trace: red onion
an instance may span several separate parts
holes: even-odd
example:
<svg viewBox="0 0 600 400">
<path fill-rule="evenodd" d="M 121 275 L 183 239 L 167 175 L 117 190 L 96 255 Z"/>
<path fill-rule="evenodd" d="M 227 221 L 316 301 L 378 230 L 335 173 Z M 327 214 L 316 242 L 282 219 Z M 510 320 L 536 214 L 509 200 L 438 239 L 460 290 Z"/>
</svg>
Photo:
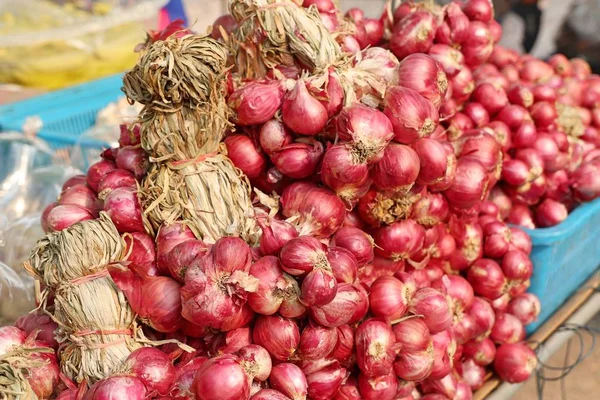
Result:
<svg viewBox="0 0 600 400">
<path fill-rule="evenodd" d="M 430 380 L 438 380 L 443 378 L 450 373 L 453 367 L 453 360 L 456 349 L 456 343 L 452 334 L 448 331 L 443 331 L 432 336 L 434 353 L 434 364 L 433 369 L 429 377 Z"/>
<path fill-rule="evenodd" d="M 456 251 L 451 255 L 450 260 L 453 269 L 458 270 L 463 270 L 467 268 L 483 255 L 483 233 L 481 228 L 476 222 L 472 222 L 465 220 L 461 220 L 457 218 L 451 218 L 449 224 L 450 232 L 456 241 Z"/>
<path fill-rule="evenodd" d="M 511 104 L 527 108 L 531 107 L 534 101 L 534 97 L 532 92 L 530 88 L 526 86 L 520 85 L 514 85 L 511 89 L 507 91 L 507 97 Z M 521 109 L 514 109 L 522 112 Z"/>
<path fill-rule="evenodd" d="M 475 328 L 474 337 L 488 336 L 492 328 L 495 323 L 495 314 L 489 302 L 480 297 L 474 297 L 473 302 L 467 312 L 475 320 Z"/>
<path fill-rule="evenodd" d="M 499 265 L 495 261 L 487 259 L 478 259 L 467 272 L 467 278 L 473 287 L 475 293 L 488 299 L 493 300 L 501 296 L 505 290 L 506 284 L 506 279 Z"/>
<path fill-rule="evenodd" d="M 535 85 L 531 90 L 534 97 L 534 102 L 548 102 L 553 104 L 556 100 L 556 93 L 555 89 L 547 85 Z M 556 110 L 552 108 L 555 114 Z M 536 117 L 532 115 L 535 121 Z"/>
<path fill-rule="evenodd" d="M 288 273 L 297 276 L 303 275 L 311 271 L 315 268 L 322 269 L 330 268 L 326 255 L 324 245 L 312 236 L 301 236 L 288 241 L 282 248 L 280 253 L 281 267 Z"/>
<path fill-rule="evenodd" d="M 252 257 L 249 246 L 239 238 L 225 237 L 217 241 L 200 261 L 199 265 L 188 269 L 186 276 L 186 284 L 181 290 L 181 297 L 183 305 L 183 315 L 187 320 L 196 324 L 226 331 L 241 327 L 246 319 L 252 317 L 252 311 L 246 304 L 247 293 L 256 292 L 259 280 L 249 275 L 250 266 Z"/>
<path fill-rule="evenodd" d="M 431 102 L 436 109 L 440 106 L 445 96 L 448 85 L 447 77 L 440 64 L 429 55 L 416 53 L 409 55 L 401 61 L 398 68 L 399 72 L 399 85 L 413 90 Z"/>
<path fill-rule="evenodd" d="M 285 95 L 282 106 L 282 117 L 284 124 L 298 134 L 313 136 L 319 133 L 325 127 L 328 117 L 326 108 L 315 98 L 309 93 L 303 80 L 301 79 L 296 82 L 294 89 Z M 267 120 L 272 117 L 271 115 Z"/>
<path fill-rule="evenodd" d="M 257 149 L 252 140 L 248 137 L 243 135 L 238 134 L 227 137 L 224 141 L 227 148 L 228 156 L 236 167 L 240 169 L 250 179 L 256 179 L 266 168 L 266 158 Z"/>
<path fill-rule="evenodd" d="M 460 368 L 460 374 L 463 379 L 468 385 L 472 390 L 477 390 L 482 387 L 485 382 L 486 374 L 485 368 L 477 364 L 474 360 L 470 359 L 466 359 L 461 363 Z"/>
<path fill-rule="evenodd" d="M 337 247 L 333 246 L 328 249 L 327 254 L 327 258 L 333 274 L 338 283 L 345 283 L 352 284 L 356 280 L 358 269 L 358 264 L 352 252 L 342 247 Z M 344 229 L 356 229 L 354 228 L 341 228 Z M 371 246 L 371 255 L 372 253 L 372 244 Z"/>
<path fill-rule="evenodd" d="M 384 113 L 391 120 L 394 130 L 395 140 L 401 143 L 409 144 L 420 138 L 428 136 L 434 131 L 439 120 L 439 115 L 437 110 L 432 103 L 411 89 L 398 86 L 394 86 L 387 91 L 384 101 Z"/>
<path fill-rule="evenodd" d="M 332 302 L 320 307 L 312 307 L 310 311 L 312 318 L 321 325 L 328 327 L 338 327 L 354 320 L 358 321 L 365 315 L 368 308 L 368 296 L 360 286 L 355 286 L 343 283 L 338 285 L 338 290 L 336 296 Z"/>
<path fill-rule="evenodd" d="M 420 184 L 427 185 L 434 184 L 442 180 L 444 176 L 446 176 L 450 161 L 448 153 L 443 145 L 436 140 L 428 138 L 424 138 L 418 140 L 412 144 L 412 147 L 418 157 L 420 168 L 418 168 L 419 173 L 416 181 Z"/>
<path fill-rule="evenodd" d="M 495 138 L 491 134 L 484 130 L 474 130 L 468 132 L 458 141 L 454 145 L 457 150 L 459 158 L 463 160 L 467 158 L 478 161 L 490 172 L 495 172 L 500 169 L 502 161 L 502 153 L 500 145 Z"/>
<path fill-rule="evenodd" d="M 222 33 L 221 29 L 229 34 L 237 30 L 237 23 L 233 16 L 229 14 L 225 14 L 220 16 L 213 22 L 212 26 L 212 30 L 210 36 L 217 40 L 222 38 Z"/>
<path fill-rule="evenodd" d="M 280 315 L 287 318 L 297 318 L 302 316 L 307 312 L 307 307 L 300 302 L 300 298 L 301 292 L 297 281 L 291 275 L 284 274 L 283 277 L 285 281 L 285 287 L 284 285 L 285 295 L 279 310 Z"/>
<path fill-rule="evenodd" d="M 396 349 L 395 336 L 390 326 L 386 323 L 377 319 L 369 319 L 360 324 L 356 331 L 355 335 L 357 364 L 364 375 L 368 377 L 374 377 L 388 374 L 392 372 L 392 364 L 396 355 Z"/>
<path fill-rule="evenodd" d="M 262 347 L 258 345 L 250 344 L 237 351 L 241 361 L 240 363 L 242 367 L 251 378 L 262 382 L 266 381 L 271 373 L 272 367 L 272 362 L 269 353 Z"/>
<path fill-rule="evenodd" d="M 370 288 L 369 300 L 371 313 L 376 317 L 379 317 L 393 322 L 398 320 L 405 315 L 408 309 L 408 297 L 409 293 L 403 282 L 393 277 L 381 277 L 374 281 Z"/>
<path fill-rule="evenodd" d="M 420 224 L 426 227 L 431 227 L 446 220 L 449 212 L 448 204 L 445 198 L 440 194 L 425 193 L 414 205 L 413 210 L 412 218 Z"/>
<path fill-rule="evenodd" d="M 98 199 L 95 192 L 90 187 L 85 184 L 75 184 L 62 192 L 59 197 L 58 202 L 59 205 L 75 205 L 87 210 L 95 216 L 97 216 L 102 207 L 101 203 Z"/>
<path fill-rule="evenodd" d="M 250 274 L 259 280 L 258 288 L 255 292 L 249 293 L 247 298 L 248 304 L 255 312 L 265 315 L 271 315 L 277 312 L 284 299 L 284 294 L 282 293 L 282 286 L 284 286 L 285 282 L 281 265 L 276 257 L 272 256 L 264 256 L 250 266 Z"/>
<path fill-rule="evenodd" d="M 396 342 L 401 345 L 402 352 L 409 352 L 426 350 L 431 343 L 431 335 L 427 326 L 423 320 L 419 318 L 410 318 L 399 322 L 392 327 L 396 337 Z"/>
<path fill-rule="evenodd" d="M 482 104 L 475 102 L 471 102 L 466 104 L 463 111 L 474 123 L 475 127 L 482 127 L 489 123 L 489 118 L 490 120 L 489 114 L 486 108 Z"/>
<path fill-rule="evenodd" d="M 531 277 L 533 270 L 533 265 L 527 254 L 519 250 L 511 250 L 505 254 L 502 260 L 502 270 L 506 279 L 521 280 L 526 280 Z"/>
<path fill-rule="evenodd" d="M 434 356 L 433 345 L 430 343 L 427 348 L 423 350 L 416 350 L 412 351 L 404 350 L 400 351 L 393 365 L 395 374 L 402 379 L 409 381 L 419 381 L 429 377 L 432 371 L 434 362 Z"/>
<path fill-rule="evenodd" d="M 472 72 L 469 68 L 465 66 L 461 71 L 450 79 L 450 82 L 452 90 L 452 96 L 457 102 L 461 103 L 467 100 L 471 95 L 475 88 L 475 84 L 473 78 Z"/>
<path fill-rule="evenodd" d="M 336 118 L 336 132 L 341 140 L 346 141 L 353 142 L 356 149 L 365 152 L 368 161 L 376 161 L 383 155 L 382 151 L 393 137 L 393 127 L 390 121 L 384 113 L 359 103 L 343 109 Z"/>
<path fill-rule="evenodd" d="M 336 279 L 329 265 L 322 267 L 317 266 L 304 277 L 301 286 L 301 300 L 303 304 L 310 307 L 322 306 L 330 303 L 334 299 L 337 292 L 337 284 Z"/>
<path fill-rule="evenodd" d="M 458 275 L 449 275 L 433 282 L 432 287 L 442 291 L 452 298 L 455 309 L 465 310 L 469 308 L 472 303 L 474 296 L 473 288 L 472 288 L 467 280 Z"/>
<path fill-rule="evenodd" d="M 286 396 L 279 391 L 272 389 L 261 389 L 249 399 L 254 400 L 289 400 L 289 397 Z"/>
<path fill-rule="evenodd" d="M 375 242 L 377 246 L 375 250 L 375 254 L 382 257 L 389 258 L 395 261 L 405 259 L 409 259 L 420 251 L 423 245 L 425 234 L 425 229 L 413 220 L 402 220 L 394 223 L 388 226 L 382 227 L 374 231 L 373 236 Z"/>
<path fill-rule="evenodd" d="M 228 100 L 228 104 L 235 112 L 235 118 L 236 123 L 242 126 L 262 124 L 270 120 L 281 106 L 284 93 L 283 88 L 280 82 L 276 81 L 259 82 L 253 81 L 241 87 L 233 92 Z"/>
<path fill-rule="evenodd" d="M 140 125 L 136 124 L 132 126 L 128 126 L 124 124 L 119 125 L 120 131 L 119 143 L 120 147 L 130 146 L 134 146 L 140 144 L 140 136 L 141 138 L 140 129 Z"/>
<path fill-rule="evenodd" d="M 520 229 L 516 227 L 511 227 L 511 241 L 510 245 L 509 250 L 519 250 L 523 252 L 528 255 L 531 254 L 532 248 L 532 244 L 531 239 L 527 233 Z"/>
<path fill-rule="evenodd" d="M 452 316 L 450 300 L 446 295 L 435 289 L 426 287 L 417 290 L 410 303 L 410 311 L 414 314 L 423 315 L 423 321 L 427 326 L 430 332 L 433 334 L 443 331 L 451 326 L 452 322 Z"/>
<path fill-rule="evenodd" d="M 553 67 L 555 72 L 559 75 L 564 76 L 571 76 L 572 68 L 570 62 L 567 57 L 561 54 L 554 54 L 549 58 L 548 63 Z"/>
<path fill-rule="evenodd" d="M 91 387 L 87 393 L 83 396 L 83 400 L 108 400 L 117 399 L 140 400 L 146 399 L 147 394 L 147 390 L 142 380 L 133 376 L 121 375 L 114 375 L 99 381 Z M 202 398 L 207 400 L 209 398 Z"/>
<path fill-rule="evenodd" d="M 166 395 L 170 390 L 175 378 L 176 371 L 167 354 L 155 348 L 145 347 L 133 351 L 127 358 L 125 362 L 126 367 L 131 373 L 142 381 L 148 390 L 154 391 L 160 395 Z"/>
<path fill-rule="evenodd" d="M 120 148 L 116 160 L 116 164 L 119 169 L 125 170 L 130 172 L 134 175 L 136 179 L 141 180 L 146 174 L 150 165 L 146 152 L 138 145 L 136 146 L 127 146 Z"/>
<path fill-rule="evenodd" d="M 454 141 L 460 139 L 464 135 L 466 131 L 473 129 L 474 125 L 472 120 L 467 116 L 463 113 L 457 113 L 449 120 L 448 132 L 449 130 L 448 139 Z"/>
<path fill-rule="evenodd" d="M 525 381 L 530 377 L 537 364 L 537 359 L 535 353 L 524 344 L 519 343 L 509 344 L 504 344 L 498 348 L 494 362 L 494 370 L 502 380 L 512 383 L 517 383 Z"/>
<path fill-rule="evenodd" d="M 312 324 L 310 324 L 303 329 L 300 337 L 299 348 L 298 348 L 301 355 L 304 360 L 317 360 L 325 357 L 332 353 L 338 341 L 338 332 L 337 328 L 328 328 Z"/>
<path fill-rule="evenodd" d="M 508 313 L 496 313 L 496 321 L 490 333 L 490 339 L 499 344 L 510 343 L 516 343 L 525 339 L 525 330 L 523 325 L 518 318 Z"/>
<path fill-rule="evenodd" d="M 496 347 L 493 341 L 489 338 L 485 338 L 481 340 L 472 340 L 464 344 L 463 351 L 463 357 L 472 359 L 476 364 L 482 366 L 486 366 L 492 363 L 495 357 L 496 351 Z"/>
<path fill-rule="evenodd" d="M 307 140 L 303 139 L 302 141 L 298 141 L 284 146 L 280 150 L 273 153 L 271 159 L 273 163 L 281 173 L 292 178 L 297 179 L 305 178 L 311 176 L 317 168 L 323 154 L 323 145 L 318 141 L 311 139 Z"/>
<path fill-rule="evenodd" d="M 62 191 L 66 191 L 67 190 L 73 186 L 81 184 L 84 185 L 88 184 L 87 183 L 87 176 L 82 174 L 78 175 L 75 175 L 71 177 L 64 182 L 62 186 Z"/>
<path fill-rule="evenodd" d="M 363 22 L 366 33 L 366 42 L 367 46 L 377 46 L 383 37 L 384 33 L 384 28 L 383 24 L 379 19 L 371 18 L 366 18 Z"/>
<path fill-rule="evenodd" d="M 120 233 L 131 232 L 145 232 L 141 209 L 136 191 L 130 188 L 122 187 L 114 190 L 105 198 L 104 209 L 110 217 L 115 226 Z"/>
<path fill-rule="evenodd" d="M 262 230 L 262 234 L 260 240 L 260 250 L 262 255 L 278 255 L 281 248 L 286 242 L 298 236 L 298 233 L 293 225 L 285 221 L 279 220 L 275 218 L 266 218 L 257 217 L 257 221 Z"/>
<path fill-rule="evenodd" d="M 508 99 L 504 90 L 496 87 L 490 83 L 483 83 L 478 85 L 473 92 L 472 99 L 484 107 L 490 115 L 495 115 L 508 104 Z"/>
<path fill-rule="evenodd" d="M 307 8 L 313 5 L 319 10 L 319 12 L 327 13 L 328 12 L 332 12 L 336 10 L 336 7 L 332 0 L 304 0 L 302 4 L 303 7 Z"/>
<path fill-rule="evenodd" d="M 305 400 L 307 395 L 308 386 L 305 375 L 299 367 L 290 363 L 282 363 L 273 366 L 269 380 L 271 387 L 279 391 L 293 400 Z"/>
<path fill-rule="evenodd" d="M 463 12 L 467 15 L 469 19 L 473 21 L 475 20 L 484 22 L 488 22 L 493 19 L 494 13 L 493 6 L 490 0 L 467 0 L 462 7 Z"/>
<path fill-rule="evenodd" d="M 286 360 L 295 354 L 300 342 L 300 335 L 298 327 L 294 321 L 278 316 L 264 316 L 260 315 L 256 317 L 253 333 L 253 339 L 255 343 L 263 347 L 277 360 Z"/>
<path fill-rule="evenodd" d="M 533 293 L 522 293 L 511 300 L 508 305 L 507 312 L 519 319 L 524 325 L 534 322 L 537 318 L 540 312 L 540 308 L 541 308 L 539 299 Z"/>
<path fill-rule="evenodd" d="M 401 191 L 406 191 L 413 185 L 417 178 L 420 165 L 417 153 L 411 148 L 405 145 L 392 143 L 386 147 L 383 157 L 374 167 L 372 171 L 372 177 L 375 185 L 382 190 Z"/>
<path fill-rule="evenodd" d="M 57 205 L 48 212 L 46 219 L 46 224 L 49 231 L 61 231 L 79 222 L 94 219 L 94 215 L 86 209 L 76 205 Z"/>
<path fill-rule="evenodd" d="M 407 15 L 395 25 L 390 41 L 390 50 L 401 60 L 410 55 L 416 53 L 426 53 L 433 43 L 436 25 L 435 17 L 431 13 L 424 11 L 416 11 Z"/>
<path fill-rule="evenodd" d="M 442 66 L 443 70 L 448 77 L 452 77 L 459 73 L 464 67 L 464 56 L 460 51 L 448 45 L 442 44 L 434 44 L 429 50 L 428 55 Z M 447 78 L 445 82 L 446 92 L 448 85 Z"/>
<path fill-rule="evenodd" d="M 428 191 L 435 192 L 444 191 L 451 187 L 454 182 L 456 176 L 457 160 L 452 147 L 450 144 L 446 143 L 445 145 L 446 149 L 447 162 L 447 166 L 444 177 L 435 183 L 428 185 Z"/>
<path fill-rule="evenodd" d="M 502 258 L 510 248 L 511 238 L 511 229 L 499 221 L 493 221 L 485 227 L 486 232 L 484 248 L 484 256 L 491 258 Z"/>
<path fill-rule="evenodd" d="M 176 222 L 169 225 L 163 225 L 159 230 L 156 237 L 156 244 L 157 264 L 159 268 L 164 274 L 168 274 L 170 261 L 169 258 L 169 254 L 172 249 L 179 244 L 189 240 L 196 239 L 190 228 L 182 222 Z"/>
<path fill-rule="evenodd" d="M 287 218 L 298 217 L 293 223 L 297 228 L 300 234 L 312 235 L 318 237 L 327 237 L 334 233 L 343 223 L 346 211 L 343 203 L 341 199 L 328 189 L 318 187 L 310 183 L 302 182 L 297 182 L 287 187 L 284 191 L 281 198 L 282 208 L 282 213 Z"/>
<path fill-rule="evenodd" d="M 345 193 L 344 189 L 349 186 L 359 186 L 369 179 L 369 172 L 365 157 L 355 150 L 348 143 L 338 143 L 327 149 L 323 158 L 320 171 L 322 182 L 333 190 L 346 200 L 350 200 Z"/>
<path fill-rule="evenodd" d="M 535 224 L 533 221 L 534 216 L 531 210 L 526 206 L 517 204 L 512 208 L 508 217 L 507 218 L 507 223 L 515 224 L 527 228 L 531 229 L 535 229 Z"/>
<path fill-rule="evenodd" d="M 600 158 L 595 159 L 584 163 L 573 173 L 572 178 L 573 181 L 572 186 L 576 199 L 580 201 L 590 201 L 599 196 L 600 194 Z"/>
<path fill-rule="evenodd" d="M 5 354 L 12 345 L 17 346 L 22 345 L 25 341 L 26 337 L 36 331 L 35 339 L 41 341 L 56 350 L 59 347 L 55 337 L 55 331 L 58 326 L 48 315 L 41 311 L 36 311 L 23 315 L 17 319 L 14 327 L 6 326 L 0 328 L 0 354 Z"/>
<path fill-rule="evenodd" d="M 49 227 L 48 220 L 48 216 L 51 211 L 59 204 L 55 202 L 54 202 L 47 205 L 42 212 L 40 219 L 41 225 L 45 233 L 51 232 L 51 228 Z"/>
<path fill-rule="evenodd" d="M 526 184 L 531 178 L 529 165 L 523 161 L 518 159 L 508 159 L 504 160 L 502 170 L 502 179 L 511 185 L 516 186 L 520 186 Z"/>
<path fill-rule="evenodd" d="M 444 15 L 444 21 L 437 30 L 435 39 L 437 43 L 441 43 L 454 46 L 462 44 L 466 37 L 469 24 L 469 20 L 461 9 L 460 4 L 453 2 L 445 6 Z"/>
<path fill-rule="evenodd" d="M 98 189 L 98 198 L 103 200 L 114 190 L 121 187 L 136 189 L 136 180 L 132 173 L 121 169 L 116 169 L 118 170 L 113 170 L 104 175 L 99 182 Z"/>
<path fill-rule="evenodd" d="M 373 260 L 374 254 L 373 250 L 374 246 L 373 238 L 362 230 L 354 227 L 341 227 L 334 235 L 329 245 L 343 248 L 351 252 L 359 266 L 365 265 Z M 328 257 L 333 269 L 332 260 Z"/>
<path fill-rule="evenodd" d="M 465 209 L 472 207 L 478 202 L 482 200 L 486 193 L 489 179 L 485 168 L 482 163 L 474 159 L 466 158 L 457 160 L 456 175 L 453 184 L 445 192 L 446 196 L 451 204 L 456 207 Z"/>
<path fill-rule="evenodd" d="M 239 363 L 238 357 L 229 354 L 211 359 L 205 362 L 198 371 L 193 384 L 193 391 L 197 398 L 201 400 L 218 400 L 216 399 L 231 400 L 245 398 L 250 398 L 250 380 Z"/>
<path fill-rule="evenodd" d="M 262 148 L 267 154 L 271 155 L 292 142 L 293 138 L 285 126 L 279 120 L 273 119 L 268 121 L 260 128 L 259 135 L 259 141 Z"/>
<path fill-rule="evenodd" d="M 248 327 L 244 327 L 238 328 L 225 332 L 211 334 L 209 333 L 205 335 L 205 341 L 208 348 L 208 354 L 215 355 L 234 353 L 251 344 L 252 340 L 251 332 Z"/>
<path fill-rule="evenodd" d="M 362 59 L 358 60 L 355 65 L 355 69 L 364 71 L 376 78 L 380 81 L 385 83 L 389 86 L 396 85 L 398 82 L 398 69 L 399 61 L 390 51 L 379 47 L 370 47 L 361 52 Z"/>
<path fill-rule="evenodd" d="M 27 335 L 25 331 L 13 326 L 4 326 L 0 328 L 0 354 L 3 355 L 8 352 L 12 351 L 12 348 L 16 346 L 22 346 L 25 342 L 27 338 Z"/>
<path fill-rule="evenodd" d="M 465 58 L 466 64 L 470 66 L 477 66 L 486 62 L 493 52 L 494 45 L 492 34 L 485 23 L 478 21 L 471 21 L 468 28 L 467 37 L 462 46 L 461 50 Z"/>
<path fill-rule="evenodd" d="M 339 361 L 343 366 L 347 366 L 348 362 L 352 360 L 354 353 L 355 349 L 354 338 L 354 332 L 353 328 L 348 325 L 343 325 L 336 328 L 337 332 L 337 342 L 334 347 L 333 351 L 330 352 L 329 357 Z"/>
<path fill-rule="evenodd" d="M 308 386 L 308 398 L 318 400 L 329 400 L 337 393 L 342 385 L 343 380 L 346 378 L 346 369 L 332 365 L 311 373 L 307 373 L 306 377 Z"/>
<path fill-rule="evenodd" d="M 88 170 L 87 177 L 87 183 L 94 191 L 98 192 L 98 187 L 101 179 L 108 173 L 113 170 L 118 169 L 115 163 L 111 161 L 107 160 L 102 160 L 90 166 Z"/>
<path fill-rule="evenodd" d="M 568 211 L 565 205 L 553 199 L 547 198 L 538 206 L 535 216 L 537 226 L 542 227 L 548 227 L 552 226 L 557 225 L 566 219 L 568 215 Z"/>
<path fill-rule="evenodd" d="M 151 276 L 158 276 L 160 272 L 157 267 L 156 262 L 155 244 L 154 239 L 147 234 L 142 232 L 135 232 L 131 234 L 122 236 L 126 246 L 126 252 L 127 256 L 124 260 L 128 262 L 128 267 L 138 275 L 142 277 Z M 179 277 L 183 279 L 184 274 Z"/>
<path fill-rule="evenodd" d="M 398 385 L 398 380 L 394 374 L 389 374 L 373 378 L 368 378 L 363 374 L 359 374 L 358 384 L 361 395 L 366 400 L 393 400 L 396 396 Z"/>
<path fill-rule="evenodd" d="M 182 302 L 180 295 L 181 284 L 171 278 L 163 276 L 148 276 L 143 278 L 131 271 L 121 266 L 110 266 L 109 270 L 111 277 L 119 289 L 123 291 L 129 302 L 132 308 L 139 316 L 143 322 L 160 332 L 174 332 L 181 327 L 182 320 L 181 316 Z"/>
</svg>

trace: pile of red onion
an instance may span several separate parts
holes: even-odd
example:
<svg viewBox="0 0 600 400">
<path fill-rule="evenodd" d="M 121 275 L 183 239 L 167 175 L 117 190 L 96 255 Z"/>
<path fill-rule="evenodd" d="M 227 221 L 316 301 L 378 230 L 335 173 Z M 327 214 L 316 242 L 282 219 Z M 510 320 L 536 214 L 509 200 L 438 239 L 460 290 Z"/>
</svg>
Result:
<svg viewBox="0 0 600 400">
<path fill-rule="evenodd" d="M 255 214 L 263 235 L 255 248 L 236 237 L 224 237 L 209 246 L 196 238 L 183 220 L 161 227 L 154 238 L 146 232 L 136 189 L 149 167 L 136 126 L 123 129 L 119 148 L 105 151 L 102 160 L 92 166 L 87 175 L 69 179 L 58 202 L 49 207 L 42 218 L 46 231 L 57 231 L 106 211 L 126 243 L 126 261 L 108 269 L 144 325 L 145 335 L 164 346 L 135 350 L 118 373 L 86 389 L 84 399 L 105 400 L 112 393 L 127 393 L 128 399 L 267 400 L 373 399 L 382 400 L 439 399 L 469 400 L 492 369 L 501 379 L 515 383 L 528 379 L 536 366 L 536 356 L 524 342 L 526 325 L 538 319 L 540 300 L 527 291 L 533 271 L 531 239 L 519 226 L 530 228 L 556 226 L 576 205 L 600 197 L 600 81 L 585 62 L 556 55 L 546 62 L 497 46 L 502 33 L 489 0 L 455 1 L 443 7 L 427 3 L 405 2 L 379 19 L 366 18 L 359 8 L 342 15 L 332 0 L 305 0 L 303 6 L 317 13 L 345 51 L 353 54 L 351 69 L 357 75 L 367 70 L 386 87 L 380 104 L 371 102 L 373 93 L 354 93 L 361 101 L 346 105 L 344 79 L 333 68 L 316 77 L 302 65 L 283 65 L 264 79 L 253 81 L 232 79 L 228 100 L 235 125 L 224 141 L 229 157 L 257 190 Z M 222 16 L 215 24 L 214 38 L 237 28 L 232 16 Z M 59 399 L 76 398 L 79 389 L 70 387 Z M 188 352 L 174 344 L 175 340 L 186 344 Z"/>
</svg>

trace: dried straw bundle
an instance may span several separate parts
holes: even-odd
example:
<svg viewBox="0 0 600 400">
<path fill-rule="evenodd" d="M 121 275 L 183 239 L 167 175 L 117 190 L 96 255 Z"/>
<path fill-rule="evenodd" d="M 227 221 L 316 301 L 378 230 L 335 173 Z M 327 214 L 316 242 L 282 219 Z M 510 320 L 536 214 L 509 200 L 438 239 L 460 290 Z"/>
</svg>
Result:
<svg viewBox="0 0 600 400">
<path fill-rule="evenodd" d="M 221 149 L 219 153 L 205 154 L 193 160 L 173 163 L 156 164 L 152 167 L 143 183 L 142 194 L 142 206 L 151 225 L 156 231 L 162 224 L 170 224 L 178 220 L 184 220 L 197 237 L 209 244 L 224 236 L 238 236 L 251 244 L 257 243 L 258 230 L 250 197 L 250 184 L 241 171 L 237 169 Z"/>
<path fill-rule="evenodd" d="M 211 153 L 217 150 L 228 125 L 227 107 L 223 96 L 219 96 L 214 102 L 194 107 L 183 106 L 176 112 L 159 112 L 145 107 L 140 115 L 138 121 L 141 125 L 141 136 L 143 148 L 153 156 L 155 160 L 161 160 L 168 159 L 176 161 L 190 159 L 199 154 Z"/>
<path fill-rule="evenodd" d="M 185 104 L 197 104 L 208 102 L 211 98 L 215 82 L 219 80 L 225 68 L 227 56 L 227 50 L 223 45 L 206 35 L 189 35 L 179 38 L 171 37 L 163 41 L 156 41 L 143 52 L 135 67 L 124 76 L 124 92 L 130 100 L 136 101 L 156 111 L 169 112 L 175 112 Z"/>
<path fill-rule="evenodd" d="M 93 383 L 111 374 L 114 369 L 119 366 L 132 351 L 141 346 L 134 340 L 134 314 L 122 292 L 115 286 L 106 269 L 107 265 L 120 260 L 123 255 L 124 247 L 120 236 L 110 218 L 103 211 L 97 220 L 84 221 L 60 232 L 49 233 L 43 238 L 39 240 L 30 257 L 24 264 L 27 271 L 35 277 L 42 280 L 55 295 L 55 306 L 53 318 L 59 326 L 57 336 L 63 347 L 60 355 L 62 372 L 70 378 L 80 383 L 84 380 Z"/>
<path fill-rule="evenodd" d="M 0 363 L 0 398 L 4 400 L 39 400 L 25 376 L 25 371 L 21 368 L 15 367 L 7 360 L 2 360 Z"/>
<path fill-rule="evenodd" d="M 235 54 L 236 64 L 239 73 L 245 78 L 260 78 L 266 76 L 268 71 L 278 65 L 293 65 L 296 60 L 312 72 L 323 72 L 329 67 L 339 63 L 342 52 L 340 47 L 322 23 L 318 14 L 315 9 L 308 10 L 301 8 L 302 0 L 230 0 L 229 9 L 239 26 L 230 44 L 231 51 Z"/>
</svg>

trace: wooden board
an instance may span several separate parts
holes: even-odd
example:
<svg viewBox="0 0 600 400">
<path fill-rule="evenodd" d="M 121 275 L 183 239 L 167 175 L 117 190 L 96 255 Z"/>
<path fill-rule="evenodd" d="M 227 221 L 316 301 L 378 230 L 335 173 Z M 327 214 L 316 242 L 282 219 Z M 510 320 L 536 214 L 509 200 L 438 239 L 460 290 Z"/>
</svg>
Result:
<svg viewBox="0 0 600 400">
<path fill-rule="evenodd" d="M 549 319 L 535 332 L 527 339 L 530 343 L 530 348 L 535 349 L 546 340 L 567 320 L 575 313 L 580 306 L 584 304 L 587 300 L 600 286 L 600 275 L 596 272 L 582 287 L 582 288 L 572 295 L 570 299 Z M 495 389 L 503 382 L 491 372 L 486 378 L 485 384 L 473 394 L 473 400 L 483 400 Z"/>
</svg>

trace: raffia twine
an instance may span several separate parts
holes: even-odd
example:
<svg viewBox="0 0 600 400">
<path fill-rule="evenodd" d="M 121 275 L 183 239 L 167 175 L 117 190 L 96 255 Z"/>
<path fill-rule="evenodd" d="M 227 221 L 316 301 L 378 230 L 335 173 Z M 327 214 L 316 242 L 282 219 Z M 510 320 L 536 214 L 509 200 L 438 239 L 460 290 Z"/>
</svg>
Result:
<svg viewBox="0 0 600 400">
<path fill-rule="evenodd" d="M 227 48 L 207 35 L 187 35 L 179 38 L 171 37 L 166 40 L 155 42 L 144 51 L 133 69 L 125 74 L 123 91 L 131 101 L 136 101 L 157 111 L 168 112 L 178 111 L 185 104 L 196 104 L 210 101 L 214 85 L 225 69 L 227 57 Z"/>
<path fill-rule="evenodd" d="M 164 224 L 168 225 L 176 221 L 184 220 L 197 237 L 207 243 L 213 243 L 223 236 L 237 236 L 252 244 L 257 243 L 259 230 L 256 224 L 251 199 L 250 184 L 246 176 L 236 168 L 227 155 L 223 145 L 218 152 L 199 156 L 193 160 L 170 163 L 161 163 L 153 165 L 145 179 L 141 191 L 142 207 L 155 232 Z"/>
<path fill-rule="evenodd" d="M 24 264 L 25 269 L 36 278 L 42 280 L 48 287 L 43 297 L 47 297 L 50 291 L 54 294 L 54 311 L 50 314 L 59 326 L 56 332 L 57 338 L 61 344 L 60 359 L 61 371 L 73 381 L 93 383 L 111 374 L 114 369 L 119 367 L 129 354 L 141 345 L 137 340 L 137 329 L 135 329 L 135 316 L 124 295 L 116 286 L 108 274 L 106 265 L 121 260 L 124 250 L 123 242 L 116 228 L 106 213 L 102 212 L 98 219 L 78 223 L 62 231 L 50 233 L 39 240 L 30 257 Z M 44 299 L 41 307 L 45 307 Z"/>
</svg>

